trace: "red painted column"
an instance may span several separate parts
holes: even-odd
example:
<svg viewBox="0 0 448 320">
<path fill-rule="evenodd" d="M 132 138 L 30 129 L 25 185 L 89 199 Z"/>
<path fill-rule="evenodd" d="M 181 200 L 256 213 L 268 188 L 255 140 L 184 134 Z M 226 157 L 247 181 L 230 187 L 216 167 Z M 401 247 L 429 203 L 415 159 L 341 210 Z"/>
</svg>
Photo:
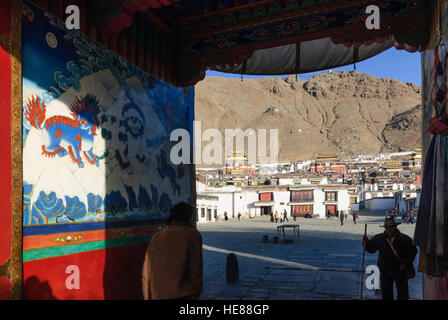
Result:
<svg viewBox="0 0 448 320">
<path fill-rule="evenodd" d="M 12 181 L 11 168 L 11 59 L 7 47 L 3 44 L 5 39 L 11 32 L 11 0 L 4 0 L 0 2 L 0 111 L 4 120 L 0 126 L 0 148 L 2 155 L 0 158 L 0 299 L 11 299 L 11 281 L 8 272 L 8 266 L 11 256 L 11 229 L 12 225 L 11 194 Z"/>
</svg>

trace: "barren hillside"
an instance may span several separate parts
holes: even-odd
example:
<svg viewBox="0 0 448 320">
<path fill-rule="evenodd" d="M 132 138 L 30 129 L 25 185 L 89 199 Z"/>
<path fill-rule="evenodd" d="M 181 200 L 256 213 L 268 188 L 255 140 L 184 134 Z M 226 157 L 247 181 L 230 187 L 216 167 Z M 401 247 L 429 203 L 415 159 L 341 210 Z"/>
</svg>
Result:
<svg viewBox="0 0 448 320">
<path fill-rule="evenodd" d="M 209 128 L 218 128 L 224 136 L 224 129 L 244 129 L 275 128 L 279 130 L 279 158 L 280 162 L 310 159 L 322 153 L 334 153 L 342 157 L 349 157 L 361 154 L 370 154 L 413 150 L 421 145 L 421 88 L 415 84 L 402 82 L 394 79 L 378 78 L 371 75 L 352 71 L 324 73 L 315 76 L 309 80 L 296 80 L 294 75 L 287 78 L 239 79 L 208 77 L 197 85 L 196 94 L 195 117 L 202 122 L 202 130 Z"/>
</svg>

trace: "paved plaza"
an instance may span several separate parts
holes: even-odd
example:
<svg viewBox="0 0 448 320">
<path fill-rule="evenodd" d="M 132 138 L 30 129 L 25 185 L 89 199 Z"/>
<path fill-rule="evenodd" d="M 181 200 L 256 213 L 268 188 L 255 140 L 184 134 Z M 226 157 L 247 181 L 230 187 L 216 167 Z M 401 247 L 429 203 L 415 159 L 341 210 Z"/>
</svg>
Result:
<svg viewBox="0 0 448 320">
<path fill-rule="evenodd" d="M 269 217 L 261 217 L 198 224 L 198 229 L 203 236 L 204 288 L 200 300 L 238 300 L 245 299 L 254 300 L 258 299 L 275 300 L 351 300 L 360 298 L 362 254 L 362 238 L 366 223 L 369 238 L 385 230 L 379 226 L 384 222 L 384 214 L 380 212 L 373 213 L 361 212 L 356 225 L 350 216 L 345 220 L 343 227 L 335 217 L 331 220 L 316 218 L 311 219 L 299 218 L 295 221 L 291 218 L 283 224 L 300 224 L 300 239 L 292 243 L 273 243 L 273 237 L 277 235 L 277 227 L 281 223 L 271 223 Z M 226 259 L 228 253 L 235 253 L 238 259 L 239 273 L 239 281 L 234 284 L 226 284 Z M 417 272 L 416 277 L 409 281 L 409 289 L 410 299 L 422 299 L 422 275 Z M 363 299 L 381 299 L 381 293 L 365 288 L 366 273 L 364 276 Z M 401 232 L 413 237 L 415 224 L 402 224 L 398 227 Z M 369 265 L 376 265 L 377 254 L 370 254 L 366 252 L 364 268 Z M 262 242 L 264 235 L 268 235 L 268 242 Z M 413 264 L 417 270 L 418 254 Z M 292 237 L 292 230 L 288 232 Z"/>
</svg>

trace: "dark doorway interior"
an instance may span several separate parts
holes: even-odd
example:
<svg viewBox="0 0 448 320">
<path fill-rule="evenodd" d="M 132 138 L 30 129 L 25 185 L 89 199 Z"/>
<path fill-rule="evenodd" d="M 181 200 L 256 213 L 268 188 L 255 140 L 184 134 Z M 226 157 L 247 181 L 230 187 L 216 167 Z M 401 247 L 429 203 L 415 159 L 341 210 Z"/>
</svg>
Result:
<svg viewBox="0 0 448 320">
<path fill-rule="evenodd" d="M 261 214 L 264 215 L 271 215 L 272 211 L 272 207 L 270 206 L 265 206 L 261 207 Z"/>
</svg>

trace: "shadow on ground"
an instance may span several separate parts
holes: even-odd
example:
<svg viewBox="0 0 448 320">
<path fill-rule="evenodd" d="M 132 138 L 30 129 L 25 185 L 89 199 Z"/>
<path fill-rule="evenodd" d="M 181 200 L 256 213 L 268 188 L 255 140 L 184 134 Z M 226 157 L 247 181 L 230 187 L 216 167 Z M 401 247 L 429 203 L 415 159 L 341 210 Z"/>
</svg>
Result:
<svg viewBox="0 0 448 320">
<path fill-rule="evenodd" d="M 204 291 L 200 299 L 271 299 L 275 300 L 336 299 L 359 299 L 360 292 L 362 257 L 362 235 L 364 231 L 363 222 L 354 226 L 352 221 L 347 220 L 347 225 L 341 226 L 335 221 L 323 219 L 308 219 L 286 222 L 290 224 L 298 223 L 301 227 L 301 238 L 293 244 L 272 243 L 272 238 L 277 235 L 276 225 L 262 218 L 243 221 L 230 221 L 198 226 L 203 238 L 204 248 Z M 229 251 L 237 254 L 239 270 L 239 282 L 235 284 L 226 284 L 226 257 Z M 384 230 L 378 226 L 384 222 L 384 214 L 376 213 L 364 219 L 373 233 Z M 419 273 L 409 284 L 411 299 L 421 299 L 421 277 Z M 364 268 L 369 265 L 376 265 L 377 254 L 365 254 Z M 365 299 L 379 299 L 374 290 L 364 289 L 363 294 Z M 262 242 L 263 235 L 268 235 L 269 243 Z M 407 233 L 412 233 L 411 226 L 402 226 L 409 229 Z M 318 230 L 319 225 L 327 230 Z M 298 263 L 306 267 L 297 267 Z M 217 252 L 222 249 L 228 252 Z"/>
</svg>

